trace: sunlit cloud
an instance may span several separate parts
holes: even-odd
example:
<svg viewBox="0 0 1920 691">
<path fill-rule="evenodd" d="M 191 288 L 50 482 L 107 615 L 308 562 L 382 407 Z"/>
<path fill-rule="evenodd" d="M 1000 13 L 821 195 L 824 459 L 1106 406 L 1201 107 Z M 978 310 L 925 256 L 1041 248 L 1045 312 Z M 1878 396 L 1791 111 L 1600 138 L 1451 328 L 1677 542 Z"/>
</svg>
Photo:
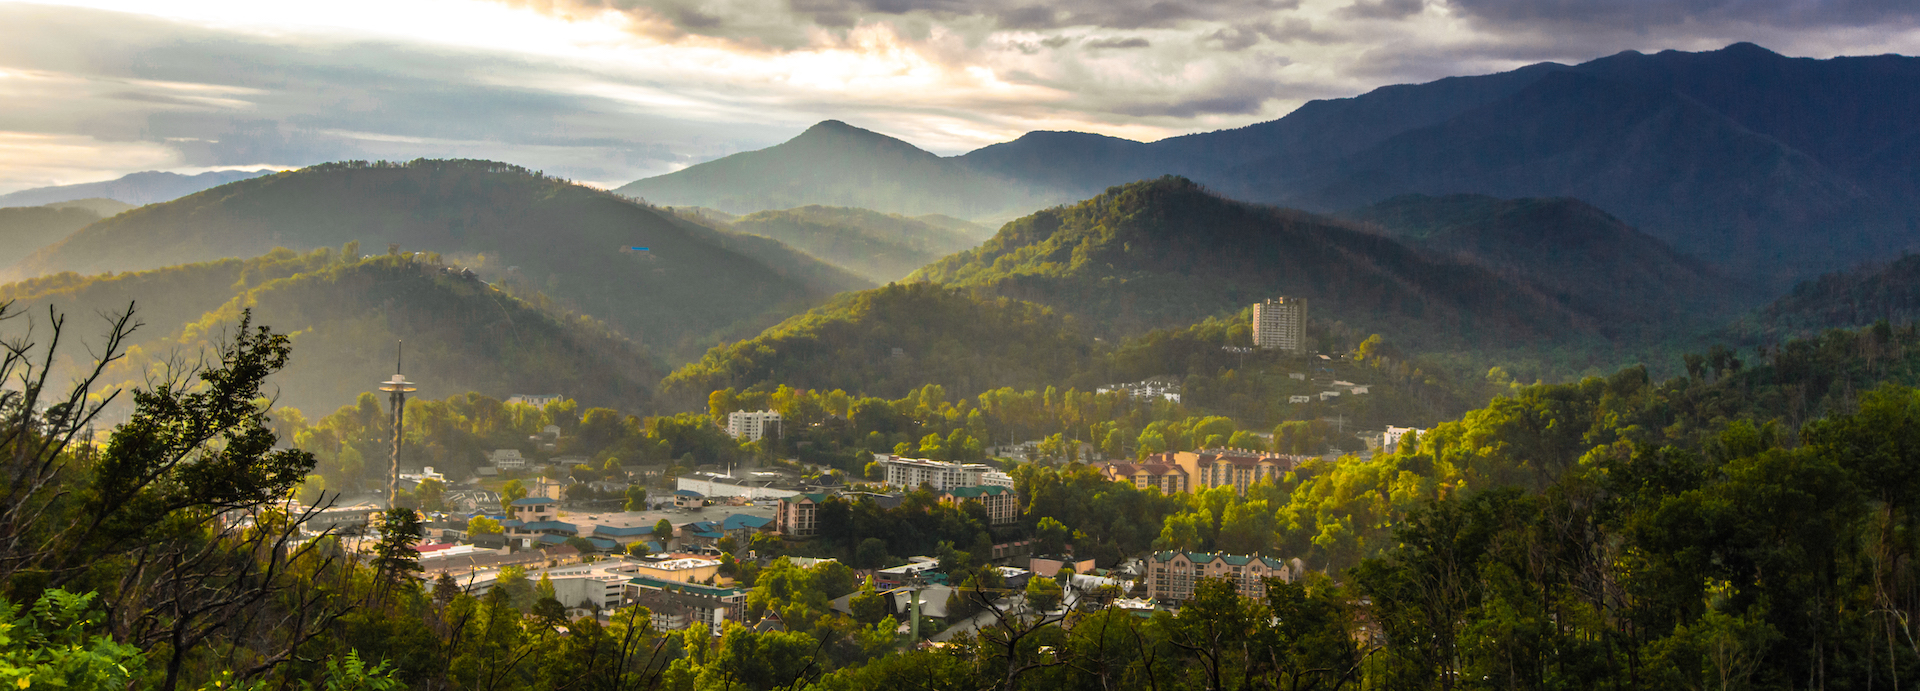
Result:
<svg viewBox="0 0 1920 691">
<path fill-rule="evenodd" d="M 673 170 L 701 160 L 778 142 L 825 118 L 841 119 L 944 154 L 959 153 L 1035 130 L 1077 130 L 1145 140 L 1270 120 L 1312 99 L 1352 96 L 1383 85 L 1499 71 L 1541 61 L 1577 62 L 1624 50 L 1709 49 L 1746 39 L 1797 56 L 1920 51 L 1919 8 L 1891 0 L 1856 0 L 1832 12 L 1816 0 L 1577 0 L 1549 5 L 1509 0 L 887 0 L 183 0 L 59 0 L 0 7 L 0 130 L 56 144 L 20 143 L 0 165 L 0 190 L 105 179 L 148 167 L 173 170 L 263 164 L 292 166 L 342 158 L 489 157 L 608 185 Z"/>
</svg>

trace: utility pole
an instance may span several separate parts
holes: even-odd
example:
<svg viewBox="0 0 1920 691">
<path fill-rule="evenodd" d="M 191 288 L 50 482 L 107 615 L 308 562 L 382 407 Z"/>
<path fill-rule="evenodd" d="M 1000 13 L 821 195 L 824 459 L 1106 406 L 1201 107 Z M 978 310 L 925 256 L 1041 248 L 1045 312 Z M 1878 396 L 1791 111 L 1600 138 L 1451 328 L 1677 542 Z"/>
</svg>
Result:
<svg viewBox="0 0 1920 691">
<path fill-rule="evenodd" d="M 389 392 L 392 424 L 392 445 L 390 461 L 390 470 L 387 495 L 389 509 L 396 508 L 399 468 L 398 464 L 403 434 L 405 394 L 416 390 L 412 382 L 406 381 L 401 372 L 403 361 L 403 341 L 398 341 L 396 348 L 396 372 L 390 380 L 382 383 L 380 390 Z"/>
</svg>

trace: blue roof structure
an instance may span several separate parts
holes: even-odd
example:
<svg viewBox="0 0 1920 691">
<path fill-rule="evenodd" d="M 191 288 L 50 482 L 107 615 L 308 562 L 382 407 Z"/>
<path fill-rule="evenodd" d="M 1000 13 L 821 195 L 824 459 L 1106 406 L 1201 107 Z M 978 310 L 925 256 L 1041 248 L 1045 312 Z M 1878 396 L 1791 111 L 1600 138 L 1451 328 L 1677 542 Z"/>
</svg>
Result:
<svg viewBox="0 0 1920 691">
<path fill-rule="evenodd" d="M 704 497 L 704 495 L 696 491 L 684 489 L 674 491 L 674 496 L 693 497 Z"/>
<path fill-rule="evenodd" d="M 723 531 L 732 532 L 738 530 L 756 530 L 764 528 L 772 524 L 772 519 L 744 514 L 732 514 L 723 519 L 722 526 Z"/>
<path fill-rule="evenodd" d="M 531 532 L 546 531 L 559 531 L 574 534 L 579 532 L 577 527 L 573 524 L 557 521 L 536 521 L 538 522 L 526 523 L 519 527 L 524 530 Z"/>
<path fill-rule="evenodd" d="M 594 527 L 593 534 L 610 537 L 630 537 L 653 534 L 653 526 L 649 525 L 625 527 L 615 527 L 600 525 Z"/>
</svg>

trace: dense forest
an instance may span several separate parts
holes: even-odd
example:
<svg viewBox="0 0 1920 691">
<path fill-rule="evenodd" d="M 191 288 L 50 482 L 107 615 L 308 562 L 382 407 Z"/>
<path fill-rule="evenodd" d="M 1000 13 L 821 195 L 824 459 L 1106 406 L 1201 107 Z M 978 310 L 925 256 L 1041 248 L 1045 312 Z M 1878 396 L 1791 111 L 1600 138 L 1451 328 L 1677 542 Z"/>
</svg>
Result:
<svg viewBox="0 0 1920 691">
<path fill-rule="evenodd" d="M 972 224 L 956 226 L 951 221 L 925 220 L 855 208 L 810 205 L 791 209 L 761 211 L 729 220 L 726 226 L 735 231 L 771 238 L 880 284 L 903 278 L 922 266 L 975 245 L 988 234 Z"/>
<path fill-rule="evenodd" d="M 459 274 L 433 256 L 394 253 L 361 259 L 355 243 L 343 249 L 297 253 L 283 249 L 247 261 L 231 259 L 148 271 L 86 277 L 68 273 L 0 286 L 0 300 L 10 301 L 20 320 L 45 327 L 49 308 L 76 319 L 76 325 L 90 326 L 98 317 L 133 312 L 136 328 L 126 339 L 126 357 L 104 371 L 104 384 L 132 388 L 157 372 L 213 351 L 244 310 L 285 328 L 302 353 L 273 382 L 278 404 L 306 411 L 326 411 L 352 402 L 394 373 L 396 340 L 407 342 L 406 373 L 430 393 L 480 391 L 502 399 L 513 394 L 564 390 L 580 402 L 651 411 L 652 391 L 665 369 L 657 358 L 595 320 L 566 313 L 537 293 L 525 301 Z M 72 375 L 91 364 L 86 359 L 70 358 L 56 362 L 62 375 Z M 115 406 L 109 413 L 117 419 L 125 406 Z"/>
</svg>

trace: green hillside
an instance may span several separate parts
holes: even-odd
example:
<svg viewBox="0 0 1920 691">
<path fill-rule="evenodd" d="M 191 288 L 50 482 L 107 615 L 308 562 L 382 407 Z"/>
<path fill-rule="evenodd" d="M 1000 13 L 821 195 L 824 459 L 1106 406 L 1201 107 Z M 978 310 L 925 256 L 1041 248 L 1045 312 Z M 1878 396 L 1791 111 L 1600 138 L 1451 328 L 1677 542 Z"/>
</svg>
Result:
<svg viewBox="0 0 1920 691">
<path fill-rule="evenodd" d="M 74 337 L 93 337 L 98 330 L 94 315 L 119 313 L 132 305 L 139 323 L 124 360 L 109 369 L 106 382 L 118 386 L 136 385 L 176 358 L 191 362 L 220 343 L 248 308 L 255 322 L 293 335 L 296 357 L 272 382 L 279 387 L 279 403 L 317 413 L 349 404 L 392 374 L 395 340 L 407 341 L 406 374 L 434 398 L 473 390 L 502 399 L 514 393 L 561 392 L 586 404 L 650 410 L 651 388 L 664 371 L 654 358 L 594 320 L 546 311 L 476 280 L 408 256 L 382 256 L 346 262 L 328 249 L 299 254 L 283 249 L 249 260 L 228 259 L 143 272 L 86 277 L 71 274 L 0 286 L 0 302 L 13 301 L 12 311 L 42 315 L 49 306 L 66 315 Z"/>
<path fill-rule="evenodd" d="M 1049 209 L 1010 223 L 982 246 L 929 265 L 911 277 L 1037 302 L 1073 315 L 1097 333 L 1117 337 L 1190 324 L 1209 316 L 1232 314 L 1257 301 L 1279 295 L 1309 298 L 1312 318 L 1362 333 L 1380 333 L 1415 349 L 1505 347 L 1581 338 L 1599 332 L 1587 317 L 1530 288 L 1480 267 L 1424 255 L 1394 240 L 1330 218 L 1230 201 L 1213 195 L 1184 178 L 1168 177 L 1117 187 L 1079 204 Z"/>
<path fill-rule="evenodd" d="M 974 246 L 978 240 L 955 230 L 897 214 L 885 214 L 865 209 L 813 205 L 783 210 L 763 211 L 736 218 L 728 222 L 733 230 L 774 239 L 878 283 L 885 283 L 904 277 L 920 267 L 945 256 Z"/>
<path fill-rule="evenodd" d="M 785 386 L 840 390 L 894 398 L 925 384 L 936 384 L 961 397 L 1000 387 L 1041 387 L 1061 383 L 1095 363 L 1094 344 L 1071 328 L 1066 320 L 1046 308 L 1016 300 L 984 298 L 970 291 L 914 282 L 842 295 L 830 303 L 784 322 L 751 339 L 711 349 L 702 359 L 671 374 L 661 385 L 661 393 L 679 405 L 697 404 L 715 389 Z"/>
<path fill-rule="evenodd" d="M 765 238 L 718 231 L 630 200 L 497 162 L 421 160 L 402 164 L 351 162 L 324 165 L 237 182 L 100 221 L 12 267 L 15 278 L 71 271 L 82 273 L 135 270 L 264 253 L 281 246 L 304 250 L 356 242 L 375 255 L 396 244 L 405 251 L 435 252 L 517 295 L 543 294 L 562 307 L 598 318 L 664 356 L 690 359 L 720 339 L 752 333 L 842 291 L 871 286 L 866 281 Z"/>
<path fill-rule="evenodd" d="M 1890 263 L 1864 266 L 1854 270 L 1832 273 L 1799 284 L 1791 292 L 1740 321 L 1732 330 L 1741 336 L 1766 343 L 1786 338 L 1811 336 L 1826 329 L 1868 326 L 1883 320 L 1893 325 L 1911 324 L 1920 318 L 1920 256 L 1908 255 Z"/>
<path fill-rule="evenodd" d="M 0 207 L 0 266 L 7 266 L 24 259 L 35 250 L 53 243 L 102 218 L 104 214 L 83 206 L 60 205 L 25 207 Z"/>
</svg>

